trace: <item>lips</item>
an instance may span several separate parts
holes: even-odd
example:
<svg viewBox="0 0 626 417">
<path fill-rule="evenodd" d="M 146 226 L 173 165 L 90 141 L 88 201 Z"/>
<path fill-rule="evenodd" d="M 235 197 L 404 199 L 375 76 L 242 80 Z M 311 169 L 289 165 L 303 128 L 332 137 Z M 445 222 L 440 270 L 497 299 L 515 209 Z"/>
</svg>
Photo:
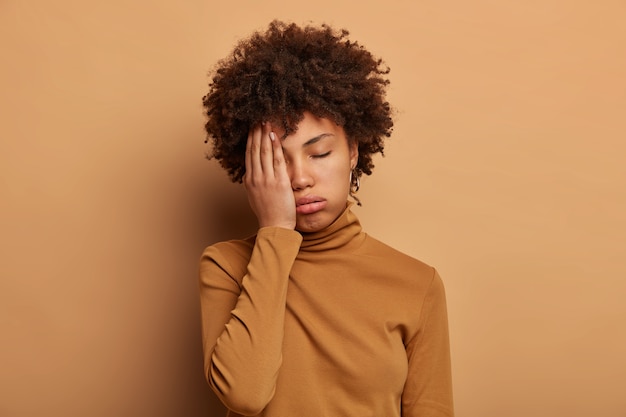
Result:
<svg viewBox="0 0 626 417">
<path fill-rule="evenodd" d="M 296 199 L 296 210 L 297 214 L 312 214 L 317 212 L 325 208 L 328 202 L 323 198 L 318 196 L 306 196 Z"/>
</svg>

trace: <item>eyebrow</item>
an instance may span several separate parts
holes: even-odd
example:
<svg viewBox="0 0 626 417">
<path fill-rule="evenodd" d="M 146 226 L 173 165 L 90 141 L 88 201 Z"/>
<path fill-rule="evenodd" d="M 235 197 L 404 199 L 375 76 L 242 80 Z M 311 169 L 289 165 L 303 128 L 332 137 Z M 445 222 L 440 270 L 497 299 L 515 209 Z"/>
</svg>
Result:
<svg viewBox="0 0 626 417">
<path fill-rule="evenodd" d="M 326 137 L 333 136 L 335 136 L 331 133 L 323 133 L 310 139 L 303 144 L 303 147 L 305 147 L 313 144 L 317 142 Z"/>
</svg>

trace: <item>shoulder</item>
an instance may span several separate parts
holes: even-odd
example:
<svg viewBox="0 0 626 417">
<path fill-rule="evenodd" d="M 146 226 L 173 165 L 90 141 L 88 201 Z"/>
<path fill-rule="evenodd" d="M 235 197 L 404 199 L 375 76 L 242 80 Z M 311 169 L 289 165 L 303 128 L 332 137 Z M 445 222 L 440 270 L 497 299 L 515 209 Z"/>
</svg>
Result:
<svg viewBox="0 0 626 417">
<path fill-rule="evenodd" d="M 421 327 L 429 315 L 431 310 L 445 306 L 445 294 L 442 281 L 437 271 L 433 266 L 400 251 L 368 235 L 360 249 L 359 255 L 363 257 L 360 261 L 367 266 L 363 272 L 374 284 L 381 298 L 387 300 L 393 311 L 398 314 L 398 322 L 405 324 L 407 329 L 406 340 L 410 339 Z"/>
<path fill-rule="evenodd" d="M 439 276 L 434 267 L 422 261 L 400 251 L 368 235 L 359 249 L 357 262 L 359 262 L 361 274 L 362 282 L 371 282 L 382 293 L 387 294 L 387 299 L 394 300 L 398 307 L 406 311 L 411 311 L 411 318 L 415 317 L 416 311 L 420 311 L 421 307 L 429 295 L 438 284 Z"/>
<path fill-rule="evenodd" d="M 256 238 L 256 234 L 244 239 L 231 240 L 218 242 L 205 248 L 202 255 L 203 258 L 217 258 L 234 256 L 235 257 L 248 257 L 252 251 Z"/>
<path fill-rule="evenodd" d="M 406 272 L 410 271 L 410 275 L 414 276 L 418 276 L 425 280 L 431 281 L 436 275 L 434 267 L 416 258 L 406 254 L 396 249 L 367 234 L 361 249 L 361 255 L 384 264 L 394 269 Z"/>
<path fill-rule="evenodd" d="M 239 280 L 245 274 L 246 268 L 251 256 L 256 238 L 256 234 L 245 239 L 224 241 L 216 243 L 205 248 L 202 254 L 200 262 L 200 271 L 201 275 L 211 270 L 220 269 L 235 280 Z"/>
</svg>

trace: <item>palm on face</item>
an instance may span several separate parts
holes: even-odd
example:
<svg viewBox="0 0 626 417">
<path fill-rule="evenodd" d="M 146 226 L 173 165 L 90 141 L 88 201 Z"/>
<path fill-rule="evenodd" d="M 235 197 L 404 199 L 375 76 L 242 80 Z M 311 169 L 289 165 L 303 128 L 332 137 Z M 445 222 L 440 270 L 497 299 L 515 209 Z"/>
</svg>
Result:
<svg viewBox="0 0 626 417">
<path fill-rule="evenodd" d="M 244 182 L 250 205 L 258 220 L 260 227 L 281 227 L 294 230 L 296 225 L 296 218 L 295 201 L 280 141 L 276 140 L 276 136 L 272 129 L 271 123 L 267 122 L 251 129 L 248 138 L 245 157 L 246 171 Z"/>
</svg>

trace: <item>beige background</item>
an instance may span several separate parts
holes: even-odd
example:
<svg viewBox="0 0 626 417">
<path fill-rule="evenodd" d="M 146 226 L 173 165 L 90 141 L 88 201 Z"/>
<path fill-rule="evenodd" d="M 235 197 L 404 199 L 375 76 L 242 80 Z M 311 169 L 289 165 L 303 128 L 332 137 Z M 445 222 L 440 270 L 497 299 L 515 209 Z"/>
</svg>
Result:
<svg viewBox="0 0 626 417">
<path fill-rule="evenodd" d="M 229 2 L 147 0 L 96 2 L 72 0 L 1 0 L 0 5 L 0 255 L 0 416 L 217 416 L 223 414 L 202 378 L 196 277 L 197 263 L 202 247 L 225 238 L 240 237 L 255 230 L 241 188 L 231 185 L 215 163 L 204 161 L 201 100 L 207 85 L 206 71 L 243 36 L 277 18 L 330 23 L 345 28 L 392 67 L 390 99 L 398 111 L 396 128 L 385 158 L 378 161 L 374 176 L 363 181 L 359 215 L 368 233 L 439 268 L 446 284 L 449 304 L 457 415 L 467 417 L 626 416 L 626 237 L 626 3 L 622 1 L 405 1 Z"/>
</svg>

